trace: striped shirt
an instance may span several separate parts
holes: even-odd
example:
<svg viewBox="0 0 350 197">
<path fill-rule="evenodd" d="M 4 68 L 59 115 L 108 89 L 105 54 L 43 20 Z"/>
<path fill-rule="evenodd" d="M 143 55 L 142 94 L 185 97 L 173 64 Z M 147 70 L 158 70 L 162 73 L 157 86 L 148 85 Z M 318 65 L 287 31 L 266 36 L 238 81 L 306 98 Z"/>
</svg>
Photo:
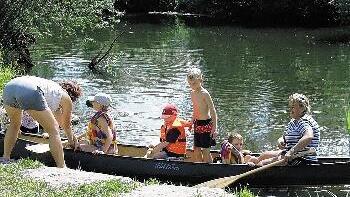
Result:
<svg viewBox="0 0 350 197">
<path fill-rule="evenodd" d="M 287 129 L 284 134 L 284 138 L 286 145 L 286 149 L 288 150 L 295 146 L 298 142 L 303 136 L 306 130 L 310 129 L 311 128 L 314 136 L 310 143 L 307 147 L 310 148 L 312 147 L 317 149 L 319 145 L 320 137 L 319 126 L 317 122 L 309 115 L 306 114 L 297 120 L 295 119 L 291 119 L 287 126 Z M 315 156 L 305 156 L 303 158 L 309 161 L 317 161 L 317 157 Z"/>
</svg>

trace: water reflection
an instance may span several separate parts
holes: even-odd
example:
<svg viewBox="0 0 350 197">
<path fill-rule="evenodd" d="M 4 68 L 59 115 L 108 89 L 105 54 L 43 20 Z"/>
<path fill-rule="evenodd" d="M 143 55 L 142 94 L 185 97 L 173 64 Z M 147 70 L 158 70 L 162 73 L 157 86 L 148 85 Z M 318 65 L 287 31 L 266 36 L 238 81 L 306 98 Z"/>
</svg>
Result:
<svg viewBox="0 0 350 197">
<path fill-rule="evenodd" d="M 91 35 L 97 42 L 84 38 L 74 38 L 63 40 L 42 39 L 34 52 L 39 68 L 35 72 L 42 76 L 56 80 L 73 79 L 82 84 L 84 91 L 83 97 L 76 105 L 74 113 L 80 116 L 81 122 L 75 130 L 80 133 L 85 131 L 86 124 L 93 112 L 85 106 L 85 98 L 98 92 L 106 92 L 112 96 L 113 102 L 112 116 L 116 119 L 119 141 L 128 144 L 143 145 L 156 144 L 159 140 L 159 134 L 161 106 L 168 101 L 179 105 L 182 117 L 190 118 L 192 112 L 188 86 L 186 82 L 186 73 L 193 66 L 200 67 L 204 73 L 204 86 L 210 91 L 218 112 L 219 122 L 219 141 L 223 140 L 229 131 L 237 131 L 244 135 L 246 147 L 253 151 L 261 151 L 275 148 L 277 138 L 281 135 L 288 120 L 287 99 L 292 92 L 305 93 L 310 99 L 313 112 L 322 128 L 320 154 L 328 156 L 337 155 L 350 156 L 349 134 L 345 131 L 345 120 L 344 111 L 350 99 L 350 49 L 348 45 L 340 43 L 331 45 L 316 41 L 321 37 L 333 34 L 337 31 L 345 31 L 349 29 L 320 29 L 316 30 L 294 29 L 248 29 L 233 27 L 189 27 L 178 24 L 167 25 L 145 24 L 129 25 L 133 33 L 125 34 L 119 39 L 108 59 L 99 66 L 99 72 L 93 73 L 86 67 L 102 46 L 109 46 L 116 33 L 108 30 Z M 280 194 L 277 189 L 271 189 L 272 193 L 267 188 L 255 190 L 260 196 L 349 196 L 349 186 L 341 186 L 335 189 L 319 187 L 302 189 L 284 188 Z M 188 147 L 192 147 L 193 137 L 189 136 Z"/>
<path fill-rule="evenodd" d="M 112 95 L 114 108 L 111 113 L 115 117 L 119 132 L 120 141 L 124 143 L 147 145 L 158 141 L 158 130 L 161 123 L 159 116 L 162 104 L 166 102 L 174 102 L 180 107 L 182 117 L 189 118 L 192 110 L 189 95 L 189 88 L 185 79 L 187 71 L 193 66 L 199 67 L 203 70 L 205 79 L 204 85 L 211 93 L 218 112 L 219 120 L 220 141 L 225 138 L 227 132 L 236 131 L 242 133 L 246 140 L 246 147 L 254 151 L 261 151 L 275 147 L 275 140 L 281 135 L 288 120 L 287 99 L 292 92 L 302 92 L 310 97 L 312 108 L 320 125 L 322 126 L 320 155 L 349 155 L 349 138 L 344 128 L 344 110 L 349 100 L 350 62 L 350 48 L 345 44 L 326 44 L 317 42 L 318 38 L 333 33 L 334 29 L 307 30 L 303 29 L 249 29 L 230 27 L 187 27 L 180 24 L 168 25 L 142 24 L 130 25 L 132 33 L 124 34 L 118 41 L 107 61 L 102 62 L 96 74 L 87 69 L 87 65 L 93 56 L 97 54 L 103 45 L 108 46 L 116 33 L 107 30 L 92 35 L 98 42 L 86 44 L 86 38 L 79 38 L 63 40 L 42 40 L 34 54 L 42 68 L 49 68 L 52 72 L 40 72 L 55 80 L 74 79 L 81 83 L 84 89 L 84 96 L 77 105 L 75 111 L 83 120 L 76 132 L 83 132 L 87 121 L 92 112 L 84 106 L 86 97 L 98 92 L 105 92 Z M 189 147 L 193 146 L 190 136 Z"/>
</svg>

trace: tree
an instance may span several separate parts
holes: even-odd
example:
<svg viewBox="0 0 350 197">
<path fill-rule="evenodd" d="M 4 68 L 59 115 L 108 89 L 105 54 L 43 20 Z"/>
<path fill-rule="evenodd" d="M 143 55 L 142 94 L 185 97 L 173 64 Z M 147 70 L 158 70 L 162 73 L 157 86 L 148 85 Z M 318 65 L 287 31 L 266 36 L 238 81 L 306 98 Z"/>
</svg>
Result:
<svg viewBox="0 0 350 197">
<path fill-rule="evenodd" d="M 103 9 L 105 14 L 107 9 L 113 7 L 113 1 L 105 0 L 0 0 L 0 49 L 3 53 L 3 63 L 18 67 L 28 71 L 34 66 L 30 56 L 30 46 L 35 43 L 37 36 L 44 35 L 50 35 L 50 32 L 54 29 L 60 31 L 60 35 L 63 36 L 79 33 L 83 33 L 90 29 L 102 27 L 101 19 Z"/>
</svg>

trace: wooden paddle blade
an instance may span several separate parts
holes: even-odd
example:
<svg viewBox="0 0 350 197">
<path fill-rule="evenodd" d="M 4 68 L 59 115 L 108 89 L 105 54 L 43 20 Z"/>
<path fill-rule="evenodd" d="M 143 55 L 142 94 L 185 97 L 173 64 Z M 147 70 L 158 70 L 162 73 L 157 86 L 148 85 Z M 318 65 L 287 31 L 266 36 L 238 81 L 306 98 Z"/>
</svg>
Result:
<svg viewBox="0 0 350 197">
<path fill-rule="evenodd" d="M 214 188 L 214 187 L 219 188 L 223 188 L 228 186 L 232 184 L 238 180 L 242 178 L 258 172 L 261 171 L 268 169 L 274 166 L 280 165 L 286 162 L 283 158 L 282 160 L 278 160 L 271 163 L 254 169 L 235 176 L 225 177 L 212 180 L 193 186 L 197 188 L 203 187 L 207 187 Z M 303 156 L 315 154 L 316 152 L 317 151 L 313 148 L 311 148 L 297 153 L 296 152 L 293 156 L 294 158 Z"/>
<path fill-rule="evenodd" d="M 50 149 L 49 144 L 34 144 L 36 145 L 31 145 L 24 147 L 28 150 L 35 153 L 44 153 L 50 151 Z"/>
<path fill-rule="evenodd" d="M 225 177 L 216 179 L 201 183 L 194 186 L 196 188 L 206 187 L 213 188 L 224 188 L 236 181 L 239 175 L 235 175 L 237 176 Z"/>
<path fill-rule="evenodd" d="M 232 184 L 238 180 L 242 178 L 263 170 L 270 168 L 274 166 L 280 165 L 286 161 L 283 160 L 279 160 L 261 167 L 256 168 L 252 170 L 248 171 L 238 175 L 227 177 L 220 178 L 208 181 L 194 186 L 195 187 L 209 187 L 214 188 L 212 187 L 222 188 L 226 187 Z"/>
</svg>

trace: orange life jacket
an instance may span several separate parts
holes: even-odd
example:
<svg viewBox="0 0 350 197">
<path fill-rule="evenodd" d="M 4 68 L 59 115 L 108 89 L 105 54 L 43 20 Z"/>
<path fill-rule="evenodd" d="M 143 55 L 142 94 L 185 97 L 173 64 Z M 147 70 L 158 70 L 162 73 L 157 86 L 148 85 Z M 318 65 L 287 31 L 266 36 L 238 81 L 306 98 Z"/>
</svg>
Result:
<svg viewBox="0 0 350 197">
<path fill-rule="evenodd" d="M 109 116 L 105 111 L 99 111 L 95 113 L 95 114 L 91 119 L 88 125 L 87 136 L 87 137 L 90 142 L 90 144 L 94 145 L 100 148 L 105 143 L 105 139 L 107 138 L 106 134 L 102 132 L 97 123 L 98 118 L 102 116 L 103 117 L 105 118 L 112 132 L 113 137 L 111 146 L 112 145 L 116 145 L 117 144 L 116 137 L 116 132 L 114 128 L 113 127 L 112 120 Z"/>
<path fill-rule="evenodd" d="M 183 127 L 188 127 L 190 131 L 192 127 L 192 122 L 184 120 L 180 118 L 177 118 L 174 122 L 177 120 L 181 122 L 181 125 L 183 125 Z M 163 125 L 161 126 L 160 137 L 160 142 L 165 142 L 166 140 L 166 133 L 165 126 Z"/>
<path fill-rule="evenodd" d="M 166 141 L 166 137 L 167 131 L 173 128 L 175 128 L 179 130 L 180 132 L 180 134 L 176 142 L 174 143 L 169 143 L 169 144 L 166 148 L 169 152 L 181 155 L 185 155 L 186 153 L 186 138 L 185 127 L 188 127 L 188 122 L 182 119 L 178 118 L 176 118 L 171 127 L 167 128 L 163 125 L 162 125 L 160 133 L 160 140 L 161 142 L 165 142 Z"/>
</svg>

